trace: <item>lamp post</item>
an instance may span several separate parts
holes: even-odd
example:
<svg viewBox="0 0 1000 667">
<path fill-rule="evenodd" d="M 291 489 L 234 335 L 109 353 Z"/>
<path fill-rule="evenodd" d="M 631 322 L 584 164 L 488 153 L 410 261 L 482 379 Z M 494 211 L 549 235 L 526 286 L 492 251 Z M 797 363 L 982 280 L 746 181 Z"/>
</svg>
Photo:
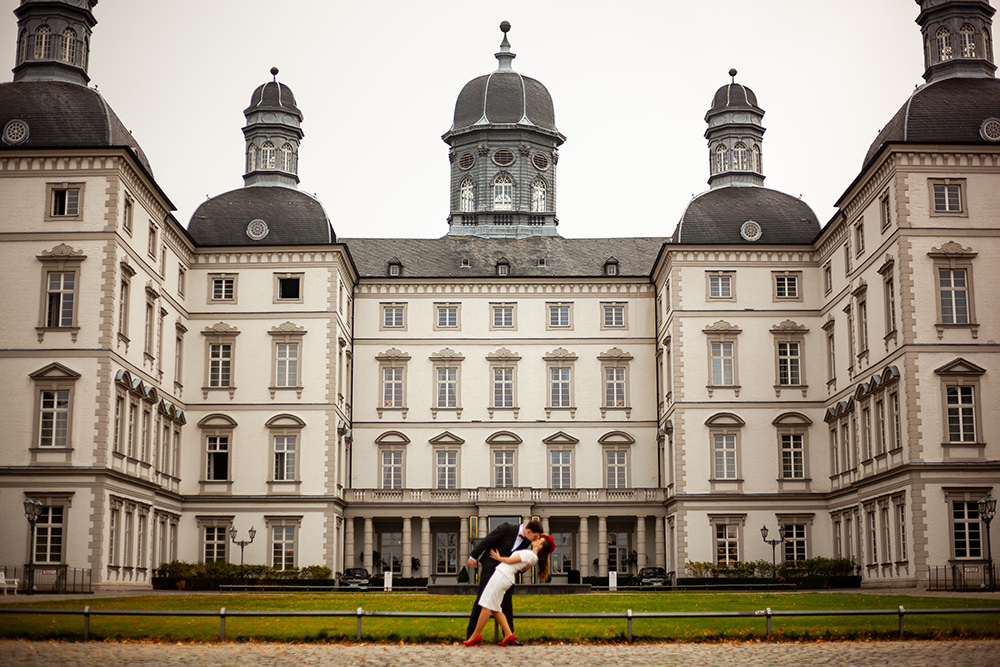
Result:
<svg viewBox="0 0 1000 667">
<path fill-rule="evenodd" d="M 30 535 L 28 549 L 27 586 L 27 595 L 33 595 L 34 589 L 34 573 L 33 560 L 35 545 L 35 532 L 36 524 L 43 510 L 44 506 L 39 500 L 32 498 L 26 498 L 23 503 L 25 515 L 30 525 Z"/>
<path fill-rule="evenodd" d="M 986 532 L 986 538 L 988 569 L 989 589 L 994 592 L 996 584 L 994 574 L 991 550 L 990 531 L 990 524 L 996 513 L 996 509 L 997 499 L 991 495 L 981 498 L 977 501 L 979 516 L 985 526 Z"/>
<path fill-rule="evenodd" d="M 241 553 L 241 576 L 244 576 L 244 551 L 245 547 L 253 542 L 256 534 L 255 530 L 252 526 L 249 532 L 249 540 L 237 540 L 237 530 L 233 526 L 230 531 L 230 535 L 232 542 L 240 547 Z"/>
<path fill-rule="evenodd" d="M 763 541 L 771 546 L 772 550 L 772 578 L 776 580 L 776 546 L 785 541 L 785 534 L 783 526 L 779 526 L 779 539 L 767 539 L 768 532 L 769 532 L 765 525 L 761 527 L 761 533 Z"/>
</svg>

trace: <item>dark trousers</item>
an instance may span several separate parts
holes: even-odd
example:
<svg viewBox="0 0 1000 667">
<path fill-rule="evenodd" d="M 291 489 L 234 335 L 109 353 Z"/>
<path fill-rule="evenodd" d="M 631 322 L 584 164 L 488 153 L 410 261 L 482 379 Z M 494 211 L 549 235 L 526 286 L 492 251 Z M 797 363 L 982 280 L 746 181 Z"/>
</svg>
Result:
<svg viewBox="0 0 1000 667">
<path fill-rule="evenodd" d="M 467 639 L 472 636 L 478 621 L 482 608 L 479 604 L 479 600 L 489 580 L 493 573 L 493 567 L 488 572 L 484 569 L 481 574 L 479 585 L 476 595 L 475 602 L 472 609 L 466 635 Z M 513 632 L 514 626 L 512 603 L 513 585 L 506 592 L 502 600 L 501 609 Z"/>
</svg>

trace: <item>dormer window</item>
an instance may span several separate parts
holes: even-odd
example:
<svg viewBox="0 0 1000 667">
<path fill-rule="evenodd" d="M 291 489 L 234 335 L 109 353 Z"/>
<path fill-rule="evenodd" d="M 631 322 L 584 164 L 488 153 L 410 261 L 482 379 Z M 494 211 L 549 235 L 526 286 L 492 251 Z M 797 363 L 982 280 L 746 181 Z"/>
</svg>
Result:
<svg viewBox="0 0 1000 667">
<path fill-rule="evenodd" d="M 460 262 L 460 268 L 469 268 L 470 266 L 470 260 L 466 258 L 462 258 Z"/>
<path fill-rule="evenodd" d="M 401 275 L 402 271 L 402 264 L 397 261 L 395 262 L 390 262 L 388 266 L 388 275 L 392 277 L 396 277 Z"/>
<path fill-rule="evenodd" d="M 496 271 L 498 276 L 505 276 L 509 275 L 510 271 L 510 266 L 507 260 L 501 259 L 503 260 L 498 261 L 496 267 Z"/>
<path fill-rule="evenodd" d="M 546 259 L 544 258 L 539 258 L 537 261 L 537 266 L 540 267 L 546 267 Z"/>
<path fill-rule="evenodd" d="M 604 274 L 608 276 L 615 276 L 619 275 L 619 267 L 617 259 L 609 259 L 604 266 Z"/>
<path fill-rule="evenodd" d="M 935 37 L 936 43 L 937 62 L 942 62 L 947 61 L 953 58 L 953 53 L 951 43 L 951 34 L 947 27 L 942 27 L 937 30 Z"/>
<path fill-rule="evenodd" d="M 968 24 L 964 24 L 960 30 L 960 45 L 963 58 L 976 58 L 975 31 L 972 25 Z"/>
</svg>

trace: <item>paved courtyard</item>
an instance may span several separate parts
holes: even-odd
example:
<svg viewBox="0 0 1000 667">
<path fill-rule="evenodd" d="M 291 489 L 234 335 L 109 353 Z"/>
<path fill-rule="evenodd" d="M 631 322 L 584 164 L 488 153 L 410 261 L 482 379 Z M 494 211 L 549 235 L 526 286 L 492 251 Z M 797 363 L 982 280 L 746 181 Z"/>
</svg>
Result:
<svg viewBox="0 0 1000 667">
<path fill-rule="evenodd" d="M 744 644 L 735 643 L 616 645 L 542 645 L 503 649 L 494 646 L 470 648 L 459 645 L 390 645 L 370 644 L 348 645 L 301 644 L 181 644 L 0 641 L 0 664 L 33 667 L 69 666 L 74 667 L 127 667 L 148 665 L 157 667 L 247 665 L 258 667 L 308 666 L 399 667 L 434 665 L 457 667 L 464 665 L 505 664 L 514 659 L 520 664 L 557 665 L 561 667 L 597 667 L 621 665 L 631 667 L 713 667 L 717 666 L 762 667 L 794 667 L 823 666 L 840 667 L 902 665 L 909 667 L 995 667 L 1000 665 L 1000 640 L 975 641 L 895 642 L 867 642 Z"/>
</svg>

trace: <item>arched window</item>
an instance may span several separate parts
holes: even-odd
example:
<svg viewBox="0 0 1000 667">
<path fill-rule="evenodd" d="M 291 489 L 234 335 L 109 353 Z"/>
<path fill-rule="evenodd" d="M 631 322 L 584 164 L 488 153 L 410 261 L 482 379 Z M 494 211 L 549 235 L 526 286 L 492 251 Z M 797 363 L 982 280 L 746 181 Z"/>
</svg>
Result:
<svg viewBox="0 0 1000 667">
<path fill-rule="evenodd" d="M 513 210 L 513 179 L 509 174 L 501 173 L 495 177 L 493 187 L 493 210 Z"/>
<path fill-rule="evenodd" d="M 77 54 L 77 34 L 72 28 L 67 28 L 63 31 L 60 58 L 61 61 L 71 65 L 76 64 Z"/>
<path fill-rule="evenodd" d="M 953 58 L 951 42 L 951 34 L 947 27 L 940 27 L 936 33 L 936 45 L 937 61 L 942 62 L 947 61 Z"/>
<path fill-rule="evenodd" d="M 46 25 L 42 25 L 35 31 L 34 56 L 35 60 L 47 59 L 51 58 L 51 29 Z"/>
<path fill-rule="evenodd" d="M 18 64 L 22 63 L 27 60 L 28 36 L 27 30 L 22 30 L 19 37 L 18 46 Z"/>
<path fill-rule="evenodd" d="M 460 185 L 460 211 L 464 213 L 467 212 L 474 212 L 475 208 L 474 185 L 472 178 L 465 178 Z"/>
<path fill-rule="evenodd" d="M 975 30 L 972 25 L 968 24 L 964 24 L 960 30 L 960 39 L 962 58 L 976 58 Z"/>
<path fill-rule="evenodd" d="M 727 170 L 727 149 L 725 145 L 721 144 L 717 146 L 715 151 L 714 172 L 715 174 L 721 173 Z"/>
<path fill-rule="evenodd" d="M 281 169 L 287 172 L 296 173 L 294 149 L 290 143 L 284 143 L 281 149 L 282 156 L 281 158 L 282 162 Z"/>
<path fill-rule="evenodd" d="M 276 153 L 274 144 L 269 141 L 267 141 L 262 144 L 261 151 L 261 169 L 275 169 L 276 163 Z"/>
<path fill-rule="evenodd" d="M 747 147 L 744 143 L 738 142 L 733 148 L 733 154 L 732 161 L 734 170 L 740 170 L 745 171 L 748 167 Z"/>
<path fill-rule="evenodd" d="M 544 180 L 540 178 L 536 178 L 532 185 L 531 212 L 541 213 L 546 211 L 546 185 Z"/>
<path fill-rule="evenodd" d="M 761 158 L 761 151 L 759 145 L 754 144 L 751 149 L 751 170 L 758 173 L 762 173 Z"/>
<path fill-rule="evenodd" d="M 991 60 L 991 36 L 989 31 L 984 28 L 982 32 L 983 56 L 986 60 Z"/>
<path fill-rule="evenodd" d="M 256 149 L 254 145 L 250 144 L 247 150 L 247 173 L 250 173 L 256 169 Z"/>
</svg>

